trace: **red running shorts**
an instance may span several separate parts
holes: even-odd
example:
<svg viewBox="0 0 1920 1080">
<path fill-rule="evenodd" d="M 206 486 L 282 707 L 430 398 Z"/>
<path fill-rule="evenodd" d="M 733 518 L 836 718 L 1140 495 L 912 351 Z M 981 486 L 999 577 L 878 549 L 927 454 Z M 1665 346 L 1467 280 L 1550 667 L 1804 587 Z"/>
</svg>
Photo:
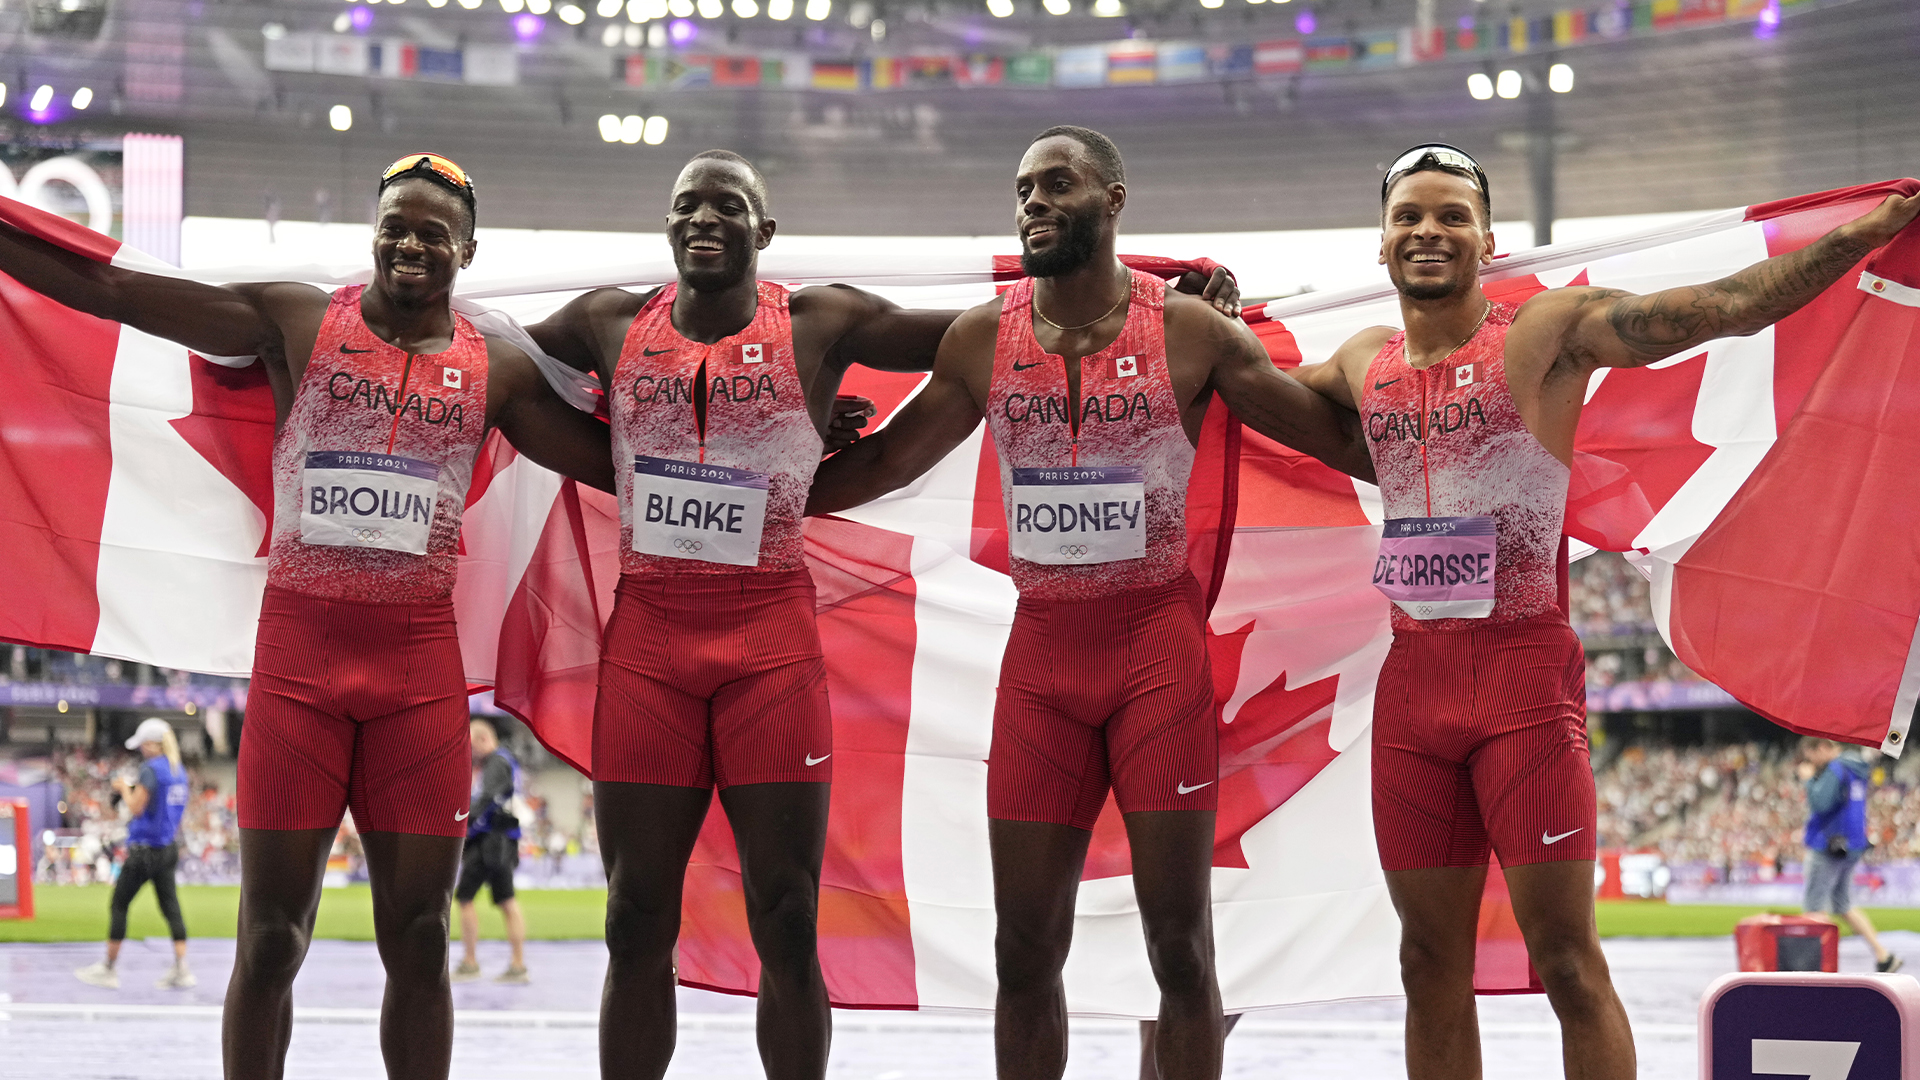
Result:
<svg viewBox="0 0 1920 1080">
<path fill-rule="evenodd" d="M 1372 739 L 1373 815 L 1379 855 L 1386 870 L 1484 866 L 1491 846 L 1504 866 L 1595 858 L 1596 804 L 1586 725 L 1584 652 L 1564 617 L 1557 611 L 1523 620 L 1459 632 L 1397 633 L 1378 682 Z"/>
<path fill-rule="evenodd" d="M 1087 601 L 1019 600 L 1000 675 L 988 772 L 988 808 L 991 819 L 1057 823 L 1092 830 L 1111 787 L 1120 811 L 1217 810 L 1218 739 L 1201 591 L 1191 574 L 1170 582 Z"/>
<path fill-rule="evenodd" d="M 596 780 L 704 788 L 775 782 L 830 782 L 832 733 L 824 660 L 815 619 L 815 589 L 807 570 L 774 573 L 622 575 L 603 645 L 593 732 L 593 767 Z"/>
<path fill-rule="evenodd" d="M 471 772 L 467 686 L 451 603 L 370 604 L 321 599 L 270 586 L 263 597 L 253 673 L 241 731 L 237 808 L 241 828 L 292 830 L 336 827 L 349 807 L 358 830 L 459 837 L 466 834 Z"/>
</svg>

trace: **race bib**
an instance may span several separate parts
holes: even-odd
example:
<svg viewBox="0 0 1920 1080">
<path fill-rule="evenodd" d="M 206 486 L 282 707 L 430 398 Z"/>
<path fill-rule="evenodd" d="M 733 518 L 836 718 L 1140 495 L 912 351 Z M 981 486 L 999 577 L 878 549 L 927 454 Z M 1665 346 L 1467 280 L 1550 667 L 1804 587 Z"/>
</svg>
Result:
<svg viewBox="0 0 1920 1080">
<path fill-rule="evenodd" d="M 1119 467 L 1013 468 L 1009 517 L 1011 555 L 1030 562 L 1052 565 L 1111 562 L 1145 557 L 1144 475 L 1140 467 Z"/>
<path fill-rule="evenodd" d="M 384 454 L 312 450 L 306 456 L 302 479 L 301 538 L 307 544 L 383 549 L 425 555 L 439 489 L 438 466 L 430 462 Z"/>
<path fill-rule="evenodd" d="M 1482 618 L 1490 615 L 1495 604 L 1496 527 L 1491 516 L 1400 518 L 1386 520 L 1372 583 L 1405 613 L 1417 619 Z"/>
<path fill-rule="evenodd" d="M 748 470 L 637 455 L 634 466 L 631 521 L 634 550 L 643 554 L 752 567 L 758 562 L 768 496 L 768 475 Z"/>
</svg>

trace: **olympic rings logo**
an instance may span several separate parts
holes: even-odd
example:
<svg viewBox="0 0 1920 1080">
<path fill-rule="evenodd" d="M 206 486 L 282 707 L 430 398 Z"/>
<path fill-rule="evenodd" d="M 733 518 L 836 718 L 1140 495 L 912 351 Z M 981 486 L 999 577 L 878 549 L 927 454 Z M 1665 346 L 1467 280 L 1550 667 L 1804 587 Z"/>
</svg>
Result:
<svg viewBox="0 0 1920 1080">
<path fill-rule="evenodd" d="M 1434 608 L 1430 605 L 1422 604 L 1418 606 L 1418 614 L 1423 617 L 1432 616 Z"/>
<path fill-rule="evenodd" d="M 1082 559 L 1090 553 L 1087 545 L 1062 545 L 1059 549 L 1060 554 L 1070 559 Z"/>
<path fill-rule="evenodd" d="M 383 539 L 384 534 L 382 530 L 371 528 L 359 527 L 351 530 L 352 536 L 357 540 L 363 542 L 373 542 Z"/>
<path fill-rule="evenodd" d="M 683 553 L 692 554 L 701 551 L 704 546 L 702 540 L 677 538 L 673 541 L 675 550 Z"/>
</svg>

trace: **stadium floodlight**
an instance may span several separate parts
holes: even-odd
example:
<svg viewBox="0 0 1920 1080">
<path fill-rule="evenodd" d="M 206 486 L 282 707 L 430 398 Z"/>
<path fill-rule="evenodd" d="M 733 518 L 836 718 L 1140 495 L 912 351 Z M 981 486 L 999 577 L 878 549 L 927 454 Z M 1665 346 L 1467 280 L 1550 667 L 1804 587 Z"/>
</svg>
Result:
<svg viewBox="0 0 1920 1080">
<path fill-rule="evenodd" d="M 1068 14 L 1072 9 L 1071 0 L 1043 0 L 1043 7 L 1050 14 L 1059 16 Z"/>
<path fill-rule="evenodd" d="M 670 14 L 677 19 L 689 19 L 695 14 L 694 0 L 669 0 L 668 5 Z"/>
<path fill-rule="evenodd" d="M 449 0 L 427 0 L 428 5 L 433 8 L 438 9 L 444 7 Z"/>
<path fill-rule="evenodd" d="M 36 113 L 45 112 L 52 102 L 54 95 L 54 90 L 50 85 L 42 84 L 35 92 L 29 102 L 29 111 Z"/>
<path fill-rule="evenodd" d="M 1200 0 L 1201 7 L 1209 9 L 1217 9 L 1223 6 L 1225 0 Z"/>
<path fill-rule="evenodd" d="M 353 117 L 351 108 L 344 104 L 336 104 L 329 110 L 329 122 L 332 129 L 338 132 L 346 132 L 352 127 Z"/>
<path fill-rule="evenodd" d="M 88 87 L 83 86 L 74 92 L 71 99 L 71 104 L 74 109 L 84 111 L 91 105 L 94 96 L 93 91 Z"/>
<path fill-rule="evenodd" d="M 482 4 L 483 0 L 458 0 L 462 8 L 469 10 L 477 10 Z"/>
<path fill-rule="evenodd" d="M 700 17 L 707 19 L 718 19 L 724 12 L 722 0 L 697 0 L 696 9 Z"/>
<path fill-rule="evenodd" d="M 611 48 L 619 45 L 622 39 L 622 29 L 618 24 L 610 23 L 603 28 L 601 39 L 603 46 Z"/>
<path fill-rule="evenodd" d="M 522 11 L 525 6 L 525 0 L 499 0 L 501 8 L 508 14 L 516 14 Z"/>
<path fill-rule="evenodd" d="M 1091 12 L 1097 17 L 1117 17 L 1123 15 L 1125 10 L 1121 0 L 1095 0 Z"/>
<path fill-rule="evenodd" d="M 344 33 L 351 29 L 352 23 L 348 13 L 342 12 L 333 20 L 332 27 L 334 33 Z"/>
<path fill-rule="evenodd" d="M 1548 86 L 1554 93 L 1569 93 L 1574 88 L 1574 71 L 1570 66 L 1564 63 L 1556 63 L 1549 68 L 1548 77 Z"/>
<path fill-rule="evenodd" d="M 1014 6 L 1011 0 L 986 0 L 986 7 L 990 14 L 997 18 L 1003 18 L 1010 17 L 1014 12 Z"/>
<path fill-rule="evenodd" d="M 268 40 L 282 40 L 287 34 L 287 29 L 283 24 L 275 22 L 263 24 L 261 31 L 263 37 Z"/>
<path fill-rule="evenodd" d="M 605 114 L 598 119 L 598 130 L 601 138 L 608 143 L 620 142 L 622 135 L 622 122 L 619 116 L 612 114 Z"/>
<path fill-rule="evenodd" d="M 647 146 L 657 146 L 664 142 L 668 134 L 669 120 L 663 115 L 657 115 L 647 119 L 644 124 L 643 139 Z"/>
<path fill-rule="evenodd" d="M 1483 72 L 1476 72 L 1468 75 L 1467 84 L 1469 93 L 1473 99 L 1482 101 L 1491 99 L 1494 95 L 1495 91 L 1492 79 Z"/>
<path fill-rule="evenodd" d="M 8 87 L 4 82 L 0 82 L 0 106 L 4 106 L 6 100 Z"/>
<path fill-rule="evenodd" d="M 568 3 L 561 6 L 558 12 L 558 17 L 565 23 L 569 25 L 578 25 L 584 22 L 586 18 L 586 12 L 575 4 Z"/>
<path fill-rule="evenodd" d="M 750 19 L 756 17 L 759 13 L 759 6 L 756 0 L 732 0 L 731 8 L 735 16 L 742 19 Z"/>
<path fill-rule="evenodd" d="M 794 5 L 793 0 L 769 0 L 767 7 L 767 13 L 770 19 L 777 21 L 784 21 L 790 19 L 794 12 Z"/>
<path fill-rule="evenodd" d="M 822 21 L 828 18 L 831 12 L 832 4 L 831 0 L 807 0 L 804 12 L 806 18 L 812 21 Z"/>
<path fill-rule="evenodd" d="M 626 7 L 627 18 L 634 23 L 640 23 L 646 21 L 650 16 L 646 0 L 628 0 Z"/>
<path fill-rule="evenodd" d="M 1499 72 L 1496 83 L 1496 94 L 1503 99 L 1513 99 L 1519 97 L 1523 88 L 1523 78 L 1517 70 L 1507 69 Z"/>
<path fill-rule="evenodd" d="M 624 6 L 623 0 L 598 0 L 594 11 L 601 18 L 613 18 L 620 14 Z"/>
<path fill-rule="evenodd" d="M 621 38 L 625 45 L 631 48 L 637 48 L 645 42 L 649 32 L 638 25 L 628 24 L 622 27 Z"/>
<path fill-rule="evenodd" d="M 527 10 L 534 15 L 546 15 L 552 10 L 552 0 L 526 0 Z"/>
<path fill-rule="evenodd" d="M 645 119 L 636 115 L 628 115 L 621 120 L 620 142 L 629 145 L 637 144 L 642 137 L 644 131 Z"/>
</svg>

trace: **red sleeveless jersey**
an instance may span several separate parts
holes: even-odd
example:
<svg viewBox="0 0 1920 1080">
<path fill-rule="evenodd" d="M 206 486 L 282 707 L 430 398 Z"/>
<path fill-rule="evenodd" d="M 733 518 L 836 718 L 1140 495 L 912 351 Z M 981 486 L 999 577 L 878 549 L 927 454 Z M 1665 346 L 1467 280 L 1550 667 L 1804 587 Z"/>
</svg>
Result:
<svg viewBox="0 0 1920 1080">
<path fill-rule="evenodd" d="M 1011 556 L 1010 573 L 1022 596 L 1051 600 L 1085 600 L 1166 582 L 1189 572 L 1185 516 L 1186 490 L 1196 451 L 1184 429 L 1166 361 L 1164 317 L 1166 284 L 1154 276 L 1131 270 L 1131 292 L 1125 325 L 1112 345 L 1080 360 L 1081 388 L 1077 425 L 1070 409 L 1064 359 L 1043 349 L 1033 334 L 1033 279 L 1018 280 L 1003 296 L 987 416 L 997 448 L 1010 531 L 1019 528 L 1013 494 L 1016 469 L 1086 468 L 1108 466 L 1139 468 L 1144 489 L 1145 556 L 1083 565 L 1051 565 Z"/>
<path fill-rule="evenodd" d="M 467 319 L 454 313 L 455 333 L 449 349 L 435 354 L 411 354 L 380 339 L 365 324 L 359 305 L 365 286 L 349 286 L 334 292 L 287 419 L 275 439 L 273 463 L 275 506 L 267 584 L 318 598 L 367 603 L 428 603 L 450 600 L 456 576 L 459 531 L 476 455 L 486 429 L 488 363 L 486 341 Z M 396 523 L 414 523 L 422 534 L 424 553 L 373 547 L 324 528 L 329 509 L 333 520 L 361 522 L 368 536 Z M 387 492 L 378 484 L 342 483 L 343 468 L 394 468 L 414 494 Z"/>
<path fill-rule="evenodd" d="M 760 281 L 754 320 L 739 332 L 711 345 L 686 339 L 672 326 L 671 313 L 678 284 L 664 286 L 633 320 L 619 357 L 609 398 L 618 493 L 622 518 L 622 573 L 727 573 L 804 571 L 802 527 L 806 498 L 824 446 L 810 415 L 795 364 L 788 289 Z M 766 509 L 757 565 L 747 566 L 641 553 L 634 548 L 634 462 L 640 456 L 766 473 Z M 698 424 L 694 394 L 706 394 L 705 431 Z"/>
<path fill-rule="evenodd" d="M 1504 342 L 1519 305 L 1494 302 L 1480 330 L 1450 357 L 1426 369 L 1414 370 L 1405 359 L 1404 333 L 1395 333 L 1370 364 L 1360 406 L 1387 518 L 1493 516 L 1497 540 L 1494 610 L 1485 618 L 1416 619 L 1394 606 L 1391 613 L 1395 631 L 1447 631 L 1472 629 L 1532 617 L 1558 606 L 1559 552 L 1570 471 L 1528 430 L 1513 401 L 1504 366 Z"/>
</svg>

